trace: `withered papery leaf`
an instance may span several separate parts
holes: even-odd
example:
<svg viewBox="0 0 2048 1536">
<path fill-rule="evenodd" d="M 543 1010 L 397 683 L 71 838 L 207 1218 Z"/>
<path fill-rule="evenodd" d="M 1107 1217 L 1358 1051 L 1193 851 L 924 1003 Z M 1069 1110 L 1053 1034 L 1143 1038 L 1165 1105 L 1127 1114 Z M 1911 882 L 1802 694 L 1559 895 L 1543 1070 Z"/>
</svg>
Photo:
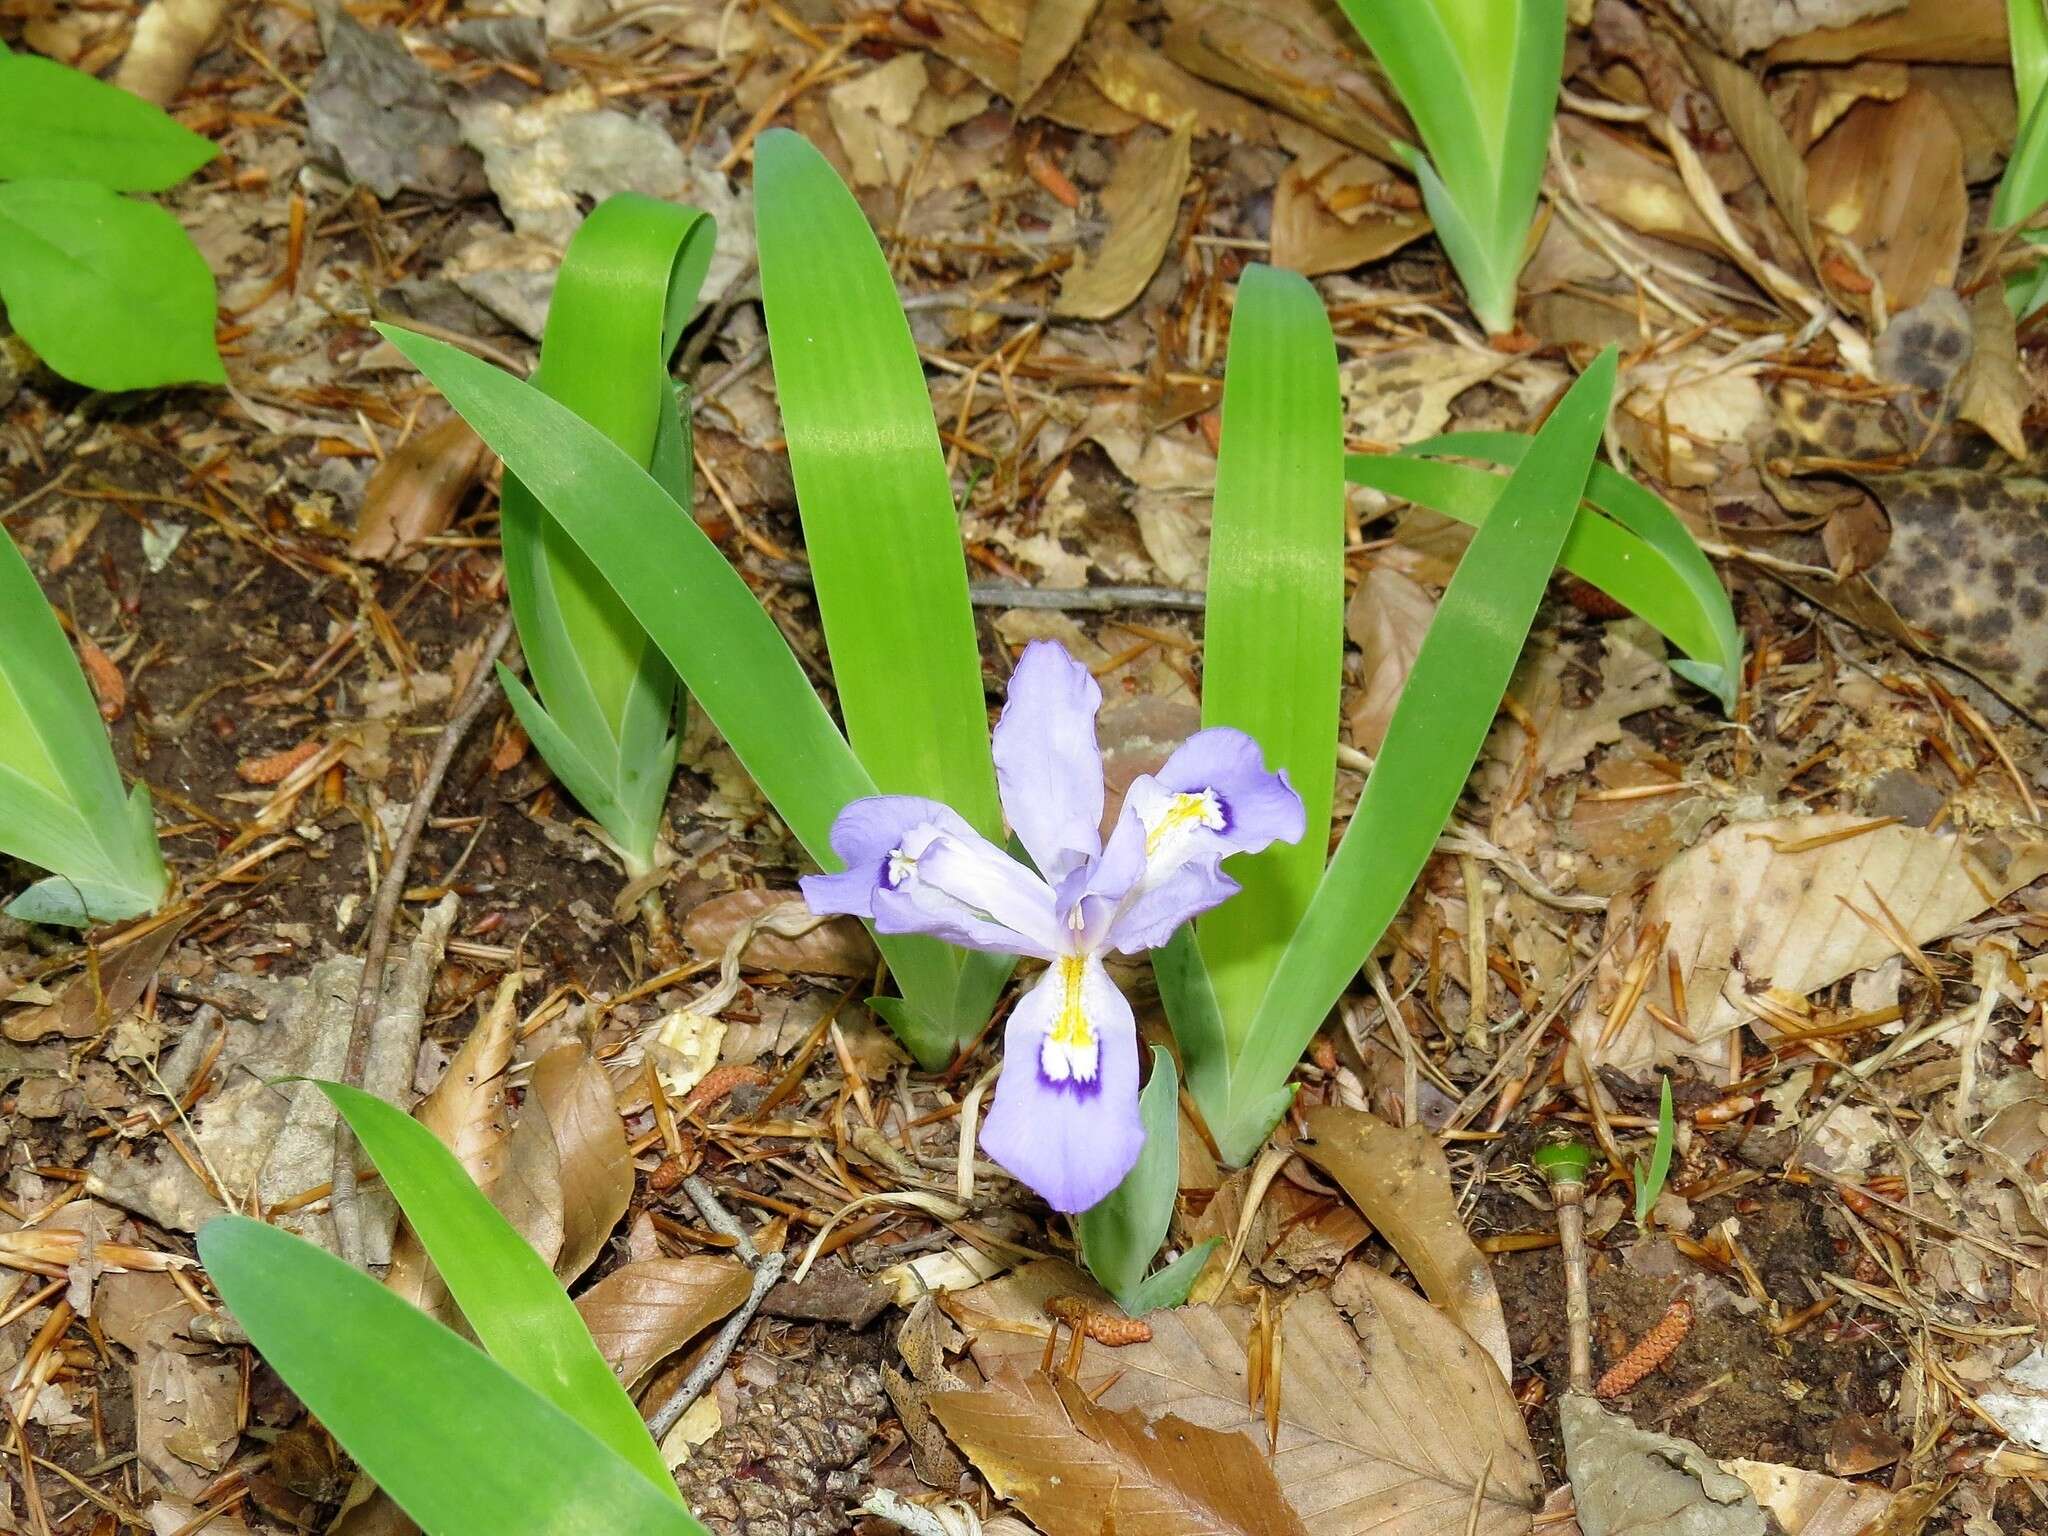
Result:
<svg viewBox="0 0 2048 1536">
<path fill-rule="evenodd" d="M 1916 87 L 1895 102 L 1860 102 L 1807 154 L 1808 200 L 1815 222 L 1852 242 L 1881 282 L 1889 312 L 1896 313 L 1919 304 L 1933 288 L 1955 281 L 1969 206 L 1963 178 L 1961 139 L 1945 108 L 1933 93 Z"/>
<path fill-rule="evenodd" d="M 1288 1505 L 1263 1452 L 1246 1434 L 1207 1429 L 1170 1414 L 1149 1421 L 1136 1411 L 1116 1411 L 1093 1403 L 1074 1380 L 1033 1372 L 1023 1377 L 1005 1376 L 978 1390 L 938 1394 L 929 1400 L 932 1410 L 999 1495 L 1014 1502 L 1048 1536 L 1092 1536 L 1105 1531 L 1144 1531 L 1149 1536 L 1307 1536 L 1299 1515 Z"/>
<path fill-rule="evenodd" d="M 1281 1310 L 1278 1439 L 1270 1464 L 1281 1490 L 1314 1536 L 1527 1536 L 1542 1494 L 1539 1469 L 1520 1411 L 1495 1365 L 1463 1331 L 1407 1286 L 1355 1265 L 1358 1278 L 1350 1321 L 1325 1292 L 1299 1294 Z M 1263 1447 L 1266 1419 L 1246 1405 L 1247 1340 L 1256 1318 L 1242 1306 L 1198 1305 L 1149 1314 L 1152 1340 L 1111 1350 L 1090 1348 L 1080 1367 L 1080 1384 L 1104 1409 L 1150 1415 L 1172 1414 L 1211 1430 L 1249 1434 Z M 973 1289 L 944 1296 L 940 1304 L 969 1335 L 972 1358 L 986 1376 L 1034 1371 L 1044 1349 L 1045 1300 L 1059 1294 L 1101 1295 L 1084 1274 L 1065 1262 L 1042 1261 Z"/>
<path fill-rule="evenodd" d="M 1396 1128 L 1369 1112 L 1323 1104 L 1306 1112 L 1307 1137 L 1296 1141 L 1296 1150 L 1336 1181 L 1401 1257 L 1430 1299 L 1487 1351 L 1506 1381 L 1512 1379 L 1512 1357 L 1501 1299 L 1485 1257 L 1476 1247 L 1459 1213 L 1447 1161 L 1435 1136 L 1423 1125 Z"/>
<path fill-rule="evenodd" d="M 536 1064 L 523 1116 L 544 1111 L 558 1150 L 565 1240 L 554 1267 L 566 1284 L 582 1273 L 596 1258 L 629 1205 L 634 1187 L 634 1170 L 609 1079 L 586 1049 L 579 1044 L 555 1048 Z"/>
<path fill-rule="evenodd" d="M 1063 278 L 1054 309 L 1057 314 L 1094 319 L 1109 318 L 1135 301 L 1157 270 L 1172 238 L 1191 165 L 1191 125 L 1184 123 L 1168 135 L 1142 130 L 1126 142 L 1099 201 L 1110 226 L 1097 252 L 1079 255 Z"/>
<path fill-rule="evenodd" d="M 603 1278 L 577 1299 L 577 1309 L 606 1361 L 629 1391 L 655 1366 L 713 1324 L 731 1313 L 749 1293 L 751 1275 L 742 1263 L 724 1256 L 655 1257 L 625 1264 Z"/>
</svg>

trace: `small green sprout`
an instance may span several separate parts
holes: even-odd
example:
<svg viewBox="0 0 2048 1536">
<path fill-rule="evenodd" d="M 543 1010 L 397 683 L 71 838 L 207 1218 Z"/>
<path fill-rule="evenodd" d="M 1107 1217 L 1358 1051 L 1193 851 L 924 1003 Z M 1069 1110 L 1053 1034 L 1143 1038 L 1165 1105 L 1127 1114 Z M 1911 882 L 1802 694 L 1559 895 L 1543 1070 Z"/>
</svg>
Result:
<svg viewBox="0 0 2048 1536">
<path fill-rule="evenodd" d="M 1650 1156 L 1637 1162 L 1635 1169 L 1635 1219 L 1639 1228 L 1643 1228 L 1665 1185 L 1672 1157 L 1675 1130 L 1671 1084 L 1668 1076 L 1662 1078 L 1657 1133 Z"/>
</svg>

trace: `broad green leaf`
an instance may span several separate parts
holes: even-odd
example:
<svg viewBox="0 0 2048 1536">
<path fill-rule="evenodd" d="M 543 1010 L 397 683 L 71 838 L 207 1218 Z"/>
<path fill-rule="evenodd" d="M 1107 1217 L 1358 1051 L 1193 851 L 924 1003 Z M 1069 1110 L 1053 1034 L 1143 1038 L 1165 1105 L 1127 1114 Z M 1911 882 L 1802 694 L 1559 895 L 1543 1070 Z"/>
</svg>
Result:
<svg viewBox="0 0 2048 1536">
<path fill-rule="evenodd" d="M 1560 566 L 1607 593 L 1662 633 L 1692 660 L 1674 664 L 1674 670 L 1719 697 L 1724 709 L 1733 709 L 1741 673 L 1742 643 L 1727 595 L 1706 556 L 1670 508 L 1644 487 L 1609 466 L 1596 464 L 1587 484 L 1586 498 L 1560 556 Z M 1504 476 L 1445 462 L 1438 456 L 1455 455 L 1514 465 L 1529 451 L 1530 438 L 1510 433 L 1461 433 L 1431 439 L 1392 455 L 1351 456 L 1346 462 L 1348 479 L 1476 526 L 1484 522 L 1508 483 Z"/>
<path fill-rule="evenodd" d="M 1307 811 L 1302 840 L 1227 863 L 1244 891 L 1197 923 L 1197 934 L 1233 1054 L 1240 1045 L 1282 950 L 1313 896 L 1327 860 L 1341 695 L 1344 621 L 1344 475 L 1342 406 L 1334 342 L 1321 301 L 1306 279 L 1256 264 L 1241 279 L 1229 335 L 1208 581 L 1203 667 L 1203 725 L 1240 728 L 1260 744 L 1269 767 L 1286 770 Z"/>
<path fill-rule="evenodd" d="M 507 475 L 502 493 L 505 576 L 538 701 L 508 681 L 507 696 L 542 756 L 605 832 L 635 877 L 651 870 L 676 749 L 674 729 L 679 685 L 674 672 L 590 560 L 515 476 Z M 552 298 L 535 385 L 605 433 L 672 494 L 672 519 L 687 521 L 692 498 L 689 453 L 667 363 L 694 305 L 715 237 L 714 223 L 696 211 L 625 192 L 606 199 L 580 226 L 567 250 Z"/>
<path fill-rule="evenodd" d="M 1574 384 L 1537 437 L 1503 491 L 1500 512 L 1481 524 L 1438 608 L 1396 709 L 1367 786 L 1303 922 L 1285 950 L 1231 1077 L 1229 1102 L 1201 1106 L 1223 1154 L 1234 1163 L 1249 1158 L 1270 1128 L 1263 1103 L 1284 1085 L 1301 1052 L 1383 934 L 1427 861 L 1486 737 L 1576 513 L 1607 416 L 1617 364 L 1611 348 Z"/>
<path fill-rule="evenodd" d="M 39 883 L 7 909 L 22 920 L 83 925 L 142 915 L 161 903 L 168 884 L 146 790 L 125 788 L 91 692 L 61 627 L 19 551 L 0 529 L 0 851 L 47 870 L 54 878 Z"/>
<path fill-rule="evenodd" d="M 1185 1300 L 1186 1288 L 1170 1300 L 1159 1300 L 1183 1274 L 1190 1287 L 1201 1265 L 1190 1253 L 1168 1269 L 1175 1279 L 1153 1286 L 1145 1274 L 1170 1229 L 1180 1183 L 1179 1075 L 1171 1054 L 1154 1045 L 1150 1075 L 1140 1095 L 1139 1110 L 1146 1136 L 1138 1161 L 1113 1192 L 1075 1220 L 1083 1257 L 1090 1271 L 1131 1315 Z M 1211 1243 L 1197 1250 L 1205 1257 Z"/>
<path fill-rule="evenodd" d="M 173 186 L 216 156 L 217 145 L 181 125 L 153 104 L 82 72 L 31 54 L 0 55 L 0 180 L 43 178 L 84 181 L 117 191 L 157 191 Z"/>
<path fill-rule="evenodd" d="M 392 326 L 378 329 L 429 379 L 578 543 L 648 633 L 794 834 L 825 869 L 842 867 L 830 848 L 829 831 L 837 812 L 851 800 L 878 792 L 817 697 L 772 619 L 693 519 L 675 519 L 673 499 L 650 475 L 601 432 L 540 391 L 454 347 Z M 883 935 L 877 940 L 914 1012 L 946 1036 L 907 1041 L 926 1066 L 945 1065 L 960 1025 L 953 1014 L 962 972 L 957 954 L 932 939 Z"/>
<path fill-rule="evenodd" d="M 951 805 L 988 838 L 1002 840 L 979 655 L 971 612 L 961 533 L 920 360 L 885 260 L 856 201 L 821 154 L 793 131 L 763 133 L 755 148 L 756 227 L 764 310 L 806 546 L 848 738 L 882 791 L 929 796 Z"/>
<path fill-rule="evenodd" d="M 2009 46 L 2012 59 L 2019 121 L 2024 123 L 2031 117 L 2048 84 L 2048 9 L 2041 0 L 2007 0 Z"/>
<path fill-rule="evenodd" d="M 208 1274 L 257 1349 L 357 1462 L 431 1536 L 704 1536 L 704 1529 L 677 1500 L 665 1497 L 590 1432 L 473 1346 L 355 1269 L 307 1242 L 242 1216 L 221 1216 L 200 1232 L 199 1249 Z"/>
<path fill-rule="evenodd" d="M 214 342 L 215 294 L 211 272 L 177 220 L 161 207 L 134 201 L 89 182 L 37 179 L 0 184 L 0 298 L 16 331 L 58 374 L 89 387 L 112 391 L 150 388 L 181 382 L 221 384 L 226 379 Z"/>
<path fill-rule="evenodd" d="M 335 1082 L 316 1084 L 346 1120 L 429 1255 L 479 1342 L 497 1363 L 581 1425 L 669 1497 L 681 1502 L 676 1486 L 634 1406 L 594 1344 L 570 1298 L 550 1268 L 480 1190 L 450 1150 L 424 1126 L 374 1095 Z"/>
</svg>

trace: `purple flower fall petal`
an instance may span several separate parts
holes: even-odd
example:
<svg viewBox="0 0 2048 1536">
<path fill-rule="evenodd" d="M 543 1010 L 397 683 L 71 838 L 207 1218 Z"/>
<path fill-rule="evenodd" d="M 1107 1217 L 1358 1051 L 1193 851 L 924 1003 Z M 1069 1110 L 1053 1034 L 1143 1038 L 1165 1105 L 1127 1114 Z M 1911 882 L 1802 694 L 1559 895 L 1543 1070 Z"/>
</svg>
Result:
<svg viewBox="0 0 2048 1536">
<path fill-rule="evenodd" d="M 1230 728 L 1210 728 L 1188 739 L 1159 771 L 1134 781 L 1106 847 L 1099 835 L 1105 792 L 1094 721 L 1102 698 L 1093 676 L 1054 642 L 1026 647 L 992 743 L 1006 818 L 1038 869 L 1016 862 L 939 801 L 881 795 L 849 803 L 833 825 L 832 844 L 845 872 L 806 877 L 801 886 L 813 912 L 864 916 L 882 933 L 922 933 L 962 946 L 1045 959 L 1049 967 L 1012 1010 L 996 1099 L 979 1136 L 986 1154 L 1062 1212 L 1085 1211 L 1112 1191 L 1136 1162 L 1144 1137 L 1138 1110 L 1139 1049 L 1131 1009 L 1101 963 L 1108 951 L 1136 954 L 1163 945 L 1181 924 L 1237 892 L 1222 859 L 1303 836 L 1305 809 L 1283 773 L 1267 772 L 1256 741 Z"/>
</svg>

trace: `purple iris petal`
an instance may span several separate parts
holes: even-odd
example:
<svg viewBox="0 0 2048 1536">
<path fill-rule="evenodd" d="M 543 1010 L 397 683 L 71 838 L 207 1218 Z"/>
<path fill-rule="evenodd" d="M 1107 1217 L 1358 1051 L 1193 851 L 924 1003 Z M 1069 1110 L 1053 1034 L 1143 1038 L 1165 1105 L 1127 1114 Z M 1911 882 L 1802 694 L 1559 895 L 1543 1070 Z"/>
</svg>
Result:
<svg viewBox="0 0 2048 1536">
<path fill-rule="evenodd" d="M 1212 727 L 1189 737 L 1169 758 L 1156 776 L 1157 783 L 1169 793 L 1212 792 L 1219 802 L 1224 825 L 1213 837 L 1222 852 L 1235 853 L 1259 852 L 1275 841 L 1296 842 L 1305 834 L 1304 804 L 1289 783 L 1285 771 L 1268 772 L 1258 743 L 1243 732 L 1227 727 Z"/>
<path fill-rule="evenodd" d="M 995 1103 L 980 1131 L 980 1146 L 990 1157 L 1060 1211 L 1085 1211 L 1108 1195 L 1136 1162 L 1145 1137 L 1138 1111 L 1138 1045 L 1131 1007 L 1093 954 L 1057 958 L 1013 1010 L 1005 1031 L 1005 1053 Z"/>
<path fill-rule="evenodd" d="M 1053 641 L 1028 644 L 1014 669 L 1007 702 L 993 733 L 992 747 L 1001 798 L 1012 828 L 1047 880 L 1054 885 L 1099 852 L 1104 786 L 1095 724 L 1102 697 L 1094 676 Z"/>
<path fill-rule="evenodd" d="M 1149 878 L 1134 890 L 1109 924 L 1105 945 L 1127 954 L 1136 954 L 1165 946 L 1180 925 L 1221 904 L 1240 890 L 1240 884 L 1222 871 L 1220 859 L 1208 858 L 1186 862 L 1158 877 Z"/>
<path fill-rule="evenodd" d="M 941 802 L 906 796 L 876 796 L 851 802 L 834 822 L 833 849 L 849 866 L 844 873 L 804 877 L 801 884 L 807 904 L 815 911 L 868 917 L 882 933 L 922 933 L 972 949 L 1050 957 L 1061 945 L 1050 889 Z"/>
</svg>

